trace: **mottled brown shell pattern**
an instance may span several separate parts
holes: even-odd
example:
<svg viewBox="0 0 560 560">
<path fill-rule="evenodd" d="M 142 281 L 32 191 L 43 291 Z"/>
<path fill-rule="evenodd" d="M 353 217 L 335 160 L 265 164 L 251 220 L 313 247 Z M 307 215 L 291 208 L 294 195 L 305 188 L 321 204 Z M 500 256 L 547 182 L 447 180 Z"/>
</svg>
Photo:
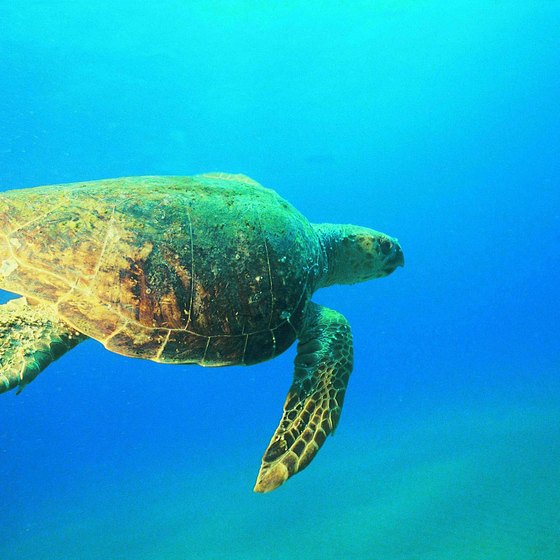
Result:
<svg viewBox="0 0 560 560">
<path fill-rule="evenodd" d="M 132 177 L 10 191 L 0 194 L 0 288 L 54 305 L 60 317 L 82 333 L 102 342 L 108 349 L 123 354 L 162 362 L 210 365 L 249 364 L 272 358 L 290 346 L 299 332 L 306 303 L 315 288 L 322 265 L 319 242 L 311 224 L 276 193 L 243 176 L 212 174 L 192 177 Z"/>
</svg>

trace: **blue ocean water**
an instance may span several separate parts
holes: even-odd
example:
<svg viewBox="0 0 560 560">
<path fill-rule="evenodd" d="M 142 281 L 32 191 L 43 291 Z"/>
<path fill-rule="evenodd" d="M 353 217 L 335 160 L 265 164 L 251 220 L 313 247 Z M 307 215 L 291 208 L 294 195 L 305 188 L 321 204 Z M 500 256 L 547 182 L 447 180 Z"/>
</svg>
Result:
<svg viewBox="0 0 560 560">
<path fill-rule="evenodd" d="M 325 1 L 83 2 L 14 0 L 0 3 L 0 189 L 131 175 L 240 171 L 275 189 L 314 222 L 360 223 L 400 238 L 407 264 L 385 280 L 318 291 L 314 300 L 341 311 L 353 325 L 356 361 L 339 427 L 309 468 L 268 496 L 251 493 L 262 454 L 277 423 L 292 374 L 293 348 L 273 361 L 248 368 L 209 369 L 160 365 L 113 355 L 89 340 L 49 367 L 21 395 L 5 394 L 0 397 L 0 559 L 5 560 L 97 559 L 172 560 L 178 559 L 553 560 L 560 558 L 560 50 L 560 3 L 555 1 Z"/>
</svg>

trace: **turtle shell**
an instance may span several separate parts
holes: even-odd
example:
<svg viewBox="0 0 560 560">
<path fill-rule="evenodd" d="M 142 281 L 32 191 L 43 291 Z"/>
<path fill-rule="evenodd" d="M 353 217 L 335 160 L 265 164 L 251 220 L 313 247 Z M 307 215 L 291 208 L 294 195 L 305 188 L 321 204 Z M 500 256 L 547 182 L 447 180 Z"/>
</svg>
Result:
<svg viewBox="0 0 560 560">
<path fill-rule="evenodd" d="M 79 331 L 103 343 L 110 350 L 125 355 L 163 362 L 211 365 L 248 364 L 270 359 L 291 345 L 300 329 L 306 304 L 316 285 L 323 262 L 317 235 L 308 220 L 274 192 L 243 176 L 216 174 L 188 177 L 132 177 L 10 191 L 0 194 L 0 288 L 55 305 L 61 318 Z"/>
</svg>

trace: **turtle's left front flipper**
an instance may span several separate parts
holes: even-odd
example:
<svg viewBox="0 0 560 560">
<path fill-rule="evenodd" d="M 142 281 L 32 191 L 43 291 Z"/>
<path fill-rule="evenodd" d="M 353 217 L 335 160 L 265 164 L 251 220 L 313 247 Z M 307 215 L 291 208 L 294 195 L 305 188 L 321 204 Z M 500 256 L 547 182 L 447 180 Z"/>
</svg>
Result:
<svg viewBox="0 0 560 560">
<path fill-rule="evenodd" d="M 25 298 L 18 298 L 0 306 L 0 393 L 16 388 L 18 393 L 42 371 L 47 366 L 87 337 L 79 333 L 59 319 L 53 306 L 48 304 L 30 305 Z"/>
<path fill-rule="evenodd" d="M 307 466 L 319 450 L 328 435 L 334 431 L 339 419 L 348 381 L 353 365 L 353 350 L 351 329 L 344 316 L 335 311 L 310 302 L 308 306 L 305 326 L 300 335 L 293 382 L 286 400 L 281 421 L 265 453 L 254 491 L 267 492 L 275 489 L 292 476 Z"/>
</svg>

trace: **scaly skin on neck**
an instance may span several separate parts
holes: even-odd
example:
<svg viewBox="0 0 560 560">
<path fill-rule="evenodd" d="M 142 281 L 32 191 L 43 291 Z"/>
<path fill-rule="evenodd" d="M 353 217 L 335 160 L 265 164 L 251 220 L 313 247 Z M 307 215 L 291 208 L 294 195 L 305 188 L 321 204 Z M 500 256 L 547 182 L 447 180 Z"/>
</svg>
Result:
<svg viewBox="0 0 560 560">
<path fill-rule="evenodd" d="M 326 272 L 318 287 L 325 287 L 337 284 L 352 284 L 389 275 L 398 266 L 403 266 L 404 262 L 403 255 L 397 240 L 387 235 L 365 227 L 352 225 L 328 224 L 314 224 L 314 228 L 318 235 L 324 254 L 326 265 Z"/>
</svg>

